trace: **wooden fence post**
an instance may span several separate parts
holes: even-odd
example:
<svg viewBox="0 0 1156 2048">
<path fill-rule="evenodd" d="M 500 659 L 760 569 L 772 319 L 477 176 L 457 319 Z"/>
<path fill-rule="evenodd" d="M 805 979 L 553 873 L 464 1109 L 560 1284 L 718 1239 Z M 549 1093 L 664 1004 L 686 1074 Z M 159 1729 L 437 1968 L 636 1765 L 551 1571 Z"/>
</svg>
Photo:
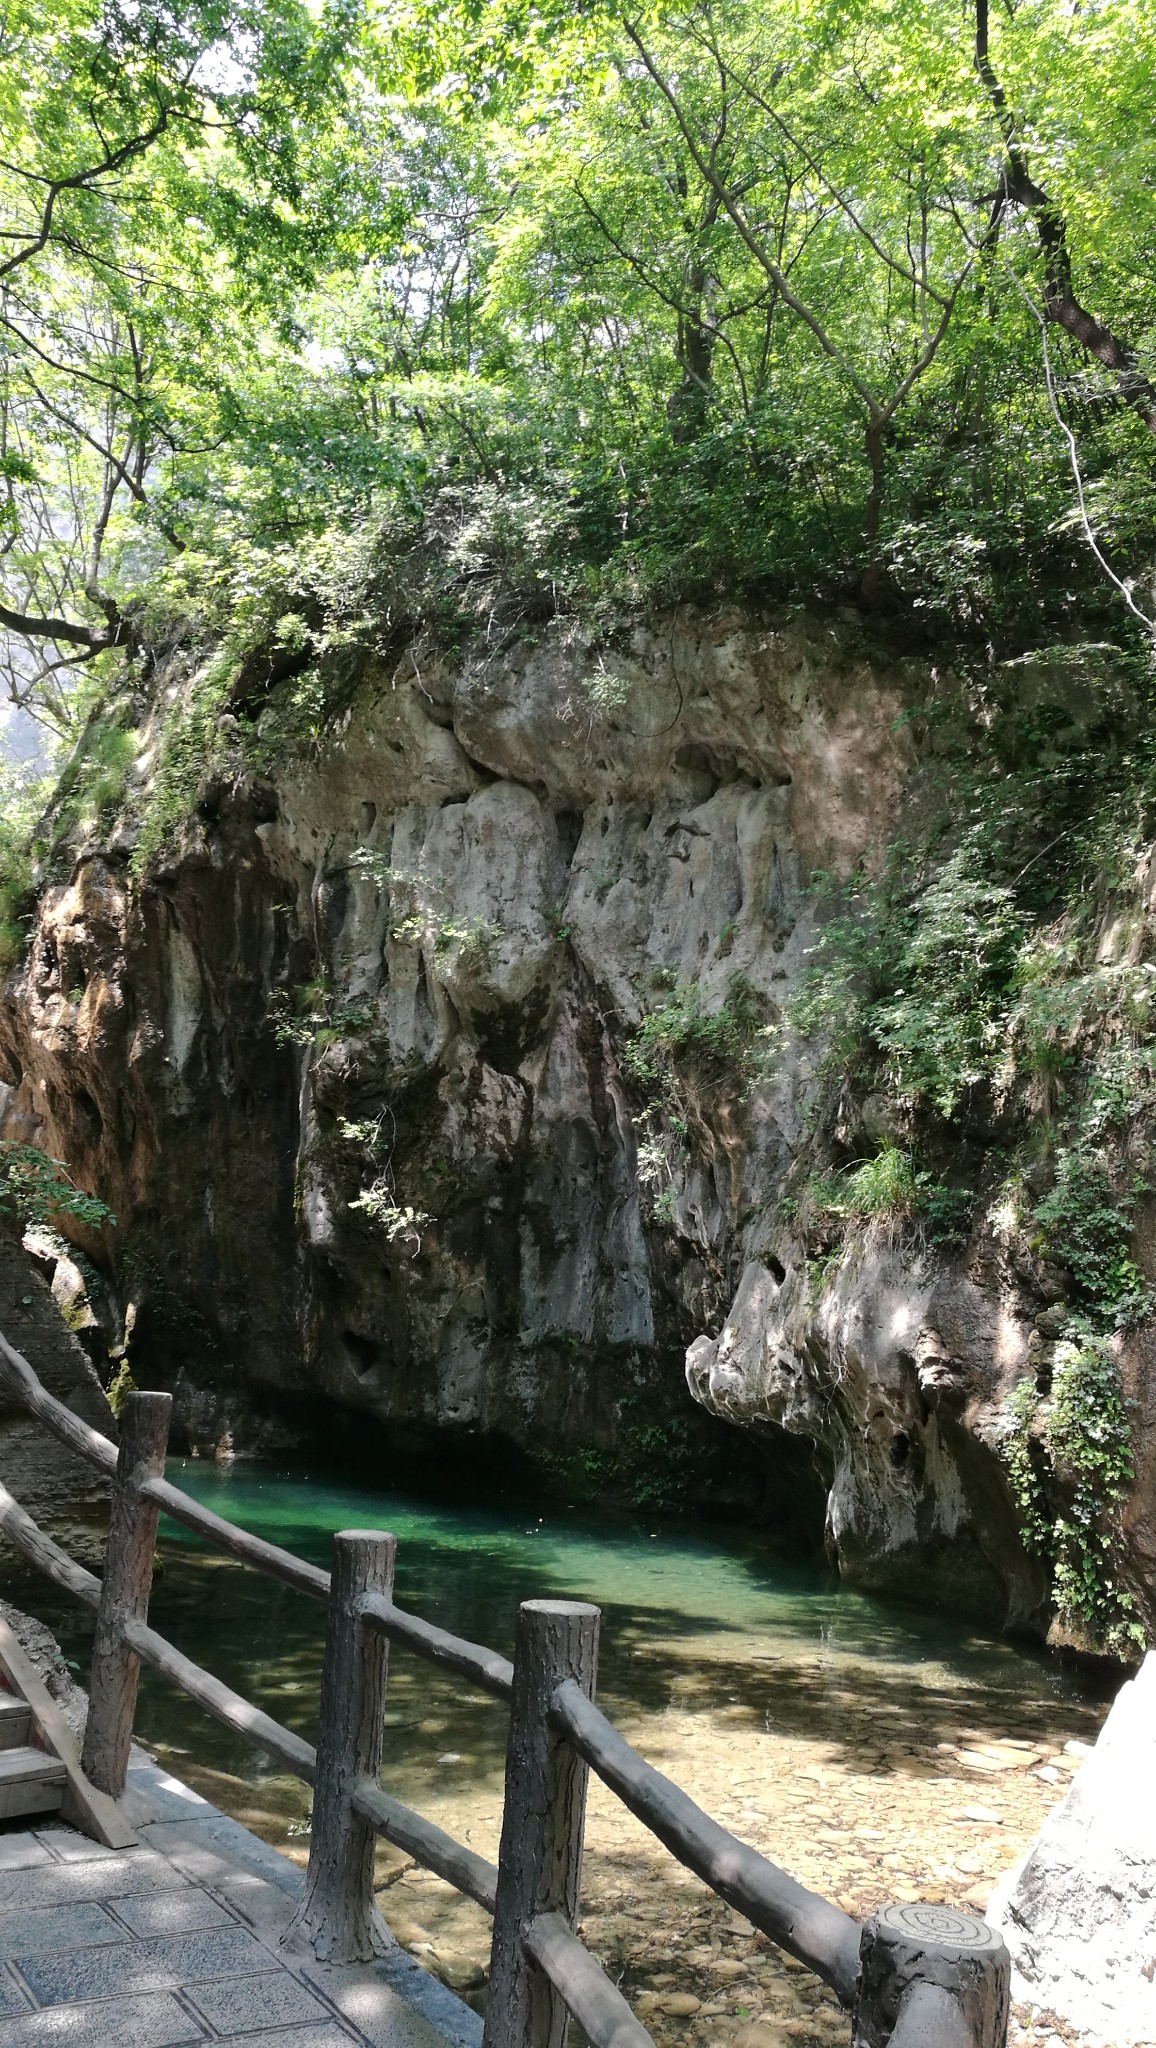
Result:
<svg viewBox="0 0 1156 2048">
<path fill-rule="evenodd" d="M 561 2048 L 568 2019 L 565 2006 L 541 1970 L 526 1957 L 522 1938 L 531 1921 L 543 1912 L 558 1912 L 572 1929 L 577 1917 L 588 1768 L 548 1722 L 549 1703 L 564 1679 L 575 1679 L 589 1698 L 594 1694 L 600 1610 L 587 1603 L 532 1601 L 520 1606 L 506 1764 L 505 1791 L 484 2048 Z"/>
<path fill-rule="evenodd" d="M 139 1680 L 139 1659 L 125 1644 L 121 1631 L 125 1619 L 147 1620 L 159 1508 L 139 1495 L 145 1480 L 163 1475 L 171 1411 L 169 1393 L 133 1391 L 125 1396 L 119 1415 L 119 1452 L 111 1499 L 108 1538 L 91 1665 L 89 1704 L 82 1754 L 82 1770 L 97 1789 L 117 1799 L 124 1793 Z"/>
<path fill-rule="evenodd" d="M 998 1933 L 977 1917 L 955 1908 L 915 1903 L 885 1906 L 864 1925 L 861 1941 L 861 1979 L 854 2019 L 853 2048 L 884 2048 L 893 2040 L 907 2048 L 1006 2048 L 1010 1995 L 1010 1956 Z"/>
<path fill-rule="evenodd" d="M 351 1796 L 358 1779 L 368 1778 L 376 1785 L 380 1768 L 389 1643 L 382 1632 L 364 1624 L 357 1611 L 358 1602 L 367 1592 L 392 1597 L 396 1542 L 392 1533 L 349 1530 L 334 1535 L 330 1602 L 320 1696 L 320 1719 L 309 1860 L 304 1897 L 284 1939 L 303 1932 L 320 1960 L 337 1962 L 368 1961 L 393 1946 L 393 1940 L 375 1904 L 373 1886 L 375 1832 L 352 1811 Z"/>
</svg>

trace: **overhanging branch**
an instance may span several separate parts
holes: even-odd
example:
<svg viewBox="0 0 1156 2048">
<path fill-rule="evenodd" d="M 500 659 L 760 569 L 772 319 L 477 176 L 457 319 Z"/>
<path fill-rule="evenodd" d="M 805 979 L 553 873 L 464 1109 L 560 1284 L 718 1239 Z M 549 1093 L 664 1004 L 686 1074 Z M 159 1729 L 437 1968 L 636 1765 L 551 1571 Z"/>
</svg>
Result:
<svg viewBox="0 0 1156 2048">
<path fill-rule="evenodd" d="M 86 649 L 93 654 L 124 643 L 127 637 L 127 621 L 112 607 L 113 613 L 106 628 L 92 628 L 80 622 L 57 617 L 44 617 L 17 611 L 0 602 L 0 626 L 29 639 L 50 641 Z"/>
</svg>

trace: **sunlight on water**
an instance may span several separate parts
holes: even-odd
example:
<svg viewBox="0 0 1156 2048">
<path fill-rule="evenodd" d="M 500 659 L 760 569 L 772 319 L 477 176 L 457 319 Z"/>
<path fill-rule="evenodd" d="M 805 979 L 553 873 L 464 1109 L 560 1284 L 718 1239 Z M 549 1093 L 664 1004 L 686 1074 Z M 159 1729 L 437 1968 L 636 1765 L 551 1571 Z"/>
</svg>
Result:
<svg viewBox="0 0 1156 2048">
<path fill-rule="evenodd" d="M 328 1564 L 332 1532 L 345 1526 L 390 1528 L 398 1539 L 397 1599 L 416 1613 L 509 1654 L 519 1600 L 554 1595 L 589 1598 L 603 1609 L 599 1696 L 608 1712 L 660 1746 L 686 1714 L 718 1726 L 739 1716 L 753 1728 L 797 1736 L 815 1712 L 849 1725 L 860 1710 L 1021 1723 L 1077 1703 L 1073 1679 L 1051 1660 L 977 1634 L 966 1624 L 852 1593 L 821 1566 L 780 1557 L 754 1535 L 588 1514 L 544 1514 L 513 1505 L 467 1506 L 266 1469 L 172 1460 L 169 1476 L 217 1512 L 319 1564 Z M 151 1619 L 180 1648 L 287 1724 L 314 1740 L 324 1623 L 323 1605 L 207 1551 L 199 1540 L 162 1518 Z M 445 1799 L 448 1781 L 500 1794 L 506 1715 L 501 1705 L 395 1648 L 391 1657 L 384 1780 L 399 1797 L 426 1808 Z M 137 1722 L 139 1738 L 223 1804 L 244 1812 L 241 1784 L 262 1789 L 251 1819 L 274 1836 L 305 1811 L 308 1795 L 258 1752 L 146 1671 Z M 87 1621 L 39 1603 L 83 1672 L 88 1660 Z"/>
</svg>

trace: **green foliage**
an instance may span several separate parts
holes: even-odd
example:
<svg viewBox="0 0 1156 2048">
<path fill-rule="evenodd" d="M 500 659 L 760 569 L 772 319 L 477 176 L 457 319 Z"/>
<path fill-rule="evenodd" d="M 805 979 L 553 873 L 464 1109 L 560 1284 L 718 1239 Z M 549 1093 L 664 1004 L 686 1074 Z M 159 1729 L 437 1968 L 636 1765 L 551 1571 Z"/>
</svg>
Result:
<svg viewBox="0 0 1156 2048">
<path fill-rule="evenodd" d="M 1034 1379 L 1024 1378 L 1018 1382 L 1005 1399 L 1003 1415 L 1004 1429 L 1002 1456 L 1018 1511 L 1021 1534 L 1026 1546 L 1034 1555 L 1047 1556 L 1052 1529 L 1047 1510 L 1043 1486 L 1032 1451 L 1032 1427 L 1036 1417 L 1039 1399 Z"/>
<path fill-rule="evenodd" d="M 866 1220 L 881 1217 L 896 1219 L 912 1214 L 917 1204 L 916 1175 L 911 1155 L 893 1146 L 885 1146 L 877 1155 L 848 1170 L 846 1175 L 820 1182 L 811 1195 L 816 1207 L 827 1214 Z"/>
<path fill-rule="evenodd" d="M 275 1042 L 279 1047 L 322 1047 L 351 1035 L 373 1030 L 378 1024 L 377 1010 L 370 1004 L 348 1001 L 337 994 L 328 975 L 324 974 L 307 983 L 274 991 L 268 1008 Z"/>
<path fill-rule="evenodd" d="M 1043 1428 L 1039 1429 L 1040 1400 L 1030 1379 L 1019 1382 L 1005 1404 L 1004 1457 L 1027 1545 L 1050 1564 L 1053 1576 L 1053 1595 L 1060 1618 L 1092 1646 L 1119 1657 L 1134 1657 L 1146 1644 L 1135 1597 L 1121 1583 L 1120 1513 L 1134 1478 L 1130 1428 L 1111 1341 L 1074 1320 L 1068 1337 L 1057 1346 L 1050 1399 L 1043 1411 Z M 1049 1468 L 1042 1474 L 1032 1450 L 1033 1436 Z"/>
<path fill-rule="evenodd" d="M 21 953 L 27 936 L 27 917 L 34 886 L 34 863 L 32 843 L 35 825 L 49 790 L 45 778 L 24 773 L 7 763 L 0 765 L 0 972 L 8 968 Z"/>
<path fill-rule="evenodd" d="M 750 1072 L 757 1038 L 765 1023 L 758 998 L 744 978 L 736 975 L 731 979 L 725 1000 L 717 1010 L 706 1011 L 697 983 L 677 983 L 665 1001 L 644 1017 L 623 1051 L 623 1068 L 650 1096 L 679 1099 L 679 1075 L 693 1076 L 703 1082 L 726 1079 L 733 1085 Z"/>
<path fill-rule="evenodd" d="M 1082 1620 L 1094 1639 L 1118 1654 L 1145 1646 L 1135 1601 L 1117 1582 L 1120 1544 L 1118 1514 L 1134 1477 L 1129 1425 L 1112 1348 L 1106 1339 L 1086 1331 L 1079 1339 L 1058 1346 L 1047 1431 L 1054 1468 L 1071 1489 L 1069 1504 L 1055 1524 L 1055 1596 L 1060 1613 Z"/>
<path fill-rule="evenodd" d="M 669 1226 L 677 1217 L 678 1185 L 686 1165 L 689 1132 L 695 1116 L 693 1098 L 697 1092 L 724 1086 L 731 1094 L 743 1092 L 758 1070 L 761 1040 L 766 1030 L 760 998 L 741 975 L 732 977 L 723 1004 L 708 1012 L 697 984 L 676 982 L 671 974 L 669 994 L 657 1008 L 645 1015 L 621 1052 L 622 1067 L 643 1103 L 638 1115 L 637 1177 L 655 1220 Z"/>
<path fill-rule="evenodd" d="M 433 1220 L 430 1214 L 412 1206 L 397 1204 L 392 1176 L 386 1175 L 362 1190 L 359 1196 L 348 1205 L 350 1209 L 364 1214 L 381 1227 L 389 1244 L 403 1242 L 419 1252 L 421 1248 L 421 1230 Z"/>
<path fill-rule="evenodd" d="M 5 294 L 0 313 L 0 430 L 6 602 L 27 619 L 37 657 L 5 652 L 2 665 L 13 694 L 67 733 L 76 729 L 75 664 L 98 657 L 106 675 L 116 666 L 100 650 L 130 644 L 137 612 L 154 575 L 241 487 L 240 455 L 268 354 L 293 359 L 281 315 L 319 265 L 321 220 L 333 221 L 335 185 L 349 185 L 349 168 L 330 147 L 344 101 L 345 47 L 361 11 L 349 0 L 175 0 L 137 0 L 55 0 L 51 8 L 10 0 L 0 31 L 0 200 L 5 252 Z"/>
<path fill-rule="evenodd" d="M 925 1105 L 950 1118 L 967 1091 L 994 1078 L 1004 1059 L 1004 1025 L 1026 927 L 1011 890 L 985 875 L 983 848 L 975 834 L 921 881 L 904 887 L 903 848 L 893 850 L 891 869 L 880 882 L 850 886 L 850 909 L 822 927 L 811 966 L 792 1005 L 789 1018 L 801 1032 L 829 1031 L 828 1061 L 846 1063 L 867 1049 L 896 1099 Z"/>
<path fill-rule="evenodd" d="M 350 0 L 143 0 L 129 9 L 106 0 L 11 1 L 0 47 L 0 192 L 9 286 L 0 314 L 0 503 L 6 594 L 38 655 L 9 661 L 12 688 L 65 731 L 76 730 L 76 662 L 109 688 L 146 627 L 154 645 L 187 645 L 212 612 L 237 618 L 262 594 L 267 644 L 307 655 L 317 634 L 365 625 L 338 586 L 359 551 L 382 640 L 403 618 L 386 586 L 423 585 L 422 617 L 453 635 L 463 616 L 506 630 L 564 611 L 603 635 L 640 607 L 727 592 L 795 599 L 871 584 L 927 623 L 1022 648 L 1119 602 L 1082 536 L 1066 442 L 1049 399 L 1040 321 L 1045 265 L 1039 211 L 1009 192 L 996 240 L 990 209 L 1005 127 L 949 0 L 864 13 L 814 0 L 693 0 L 678 16 L 607 9 L 420 4 L 384 15 Z M 1143 362 L 1152 330 L 1151 140 L 1141 112 L 1156 45 L 1148 14 L 1112 0 L 1075 15 L 1059 0 L 993 16 L 990 52 L 1014 127 L 1046 185 L 1083 300 Z M 1149 562 L 1155 495 L 1147 435 L 1114 375 L 1053 322 L 1048 358 L 1080 439 L 1086 503 L 1109 552 L 1140 584 Z M 575 716 L 613 718 L 631 689 L 620 663 L 603 653 Z M 335 677 L 315 662 L 284 695 L 302 729 L 325 720 Z M 917 1066 L 916 1019 L 895 1014 L 895 1058 Z M 977 1049 L 964 1041 L 952 1057 L 967 1072 Z"/>
<path fill-rule="evenodd" d="M 437 913 L 419 911 L 403 918 L 391 928 L 391 936 L 400 943 L 413 945 L 430 944 L 435 955 L 455 951 L 461 960 L 483 964 L 490 959 L 501 937 L 501 928 L 494 920 L 477 917 L 460 917 L 449 911 Z"/>
<path fill-rule="evenodd" d="M 221 746 L 220 717 L 228 692 L 231 666 L 226 655 L 217 657 L 161 724 L 157 757 L 150 770 L 150 786 L 132 862 L 134 872 L 141 874 L 158 855 L 170 848 L 191 815 Z"/>
<path fill-rule="evenodd" d="M 393 1116 L 388 1107 L 383 1107 L 374 1117 L 359 1119 L 337 1118 L 337 1130 L 342 1143 L 351 1147 L 376 1169 L 374 1178 L 348 1205 L 351 1210 L 365 1215 L 383 1231 L 387 1243 L 403 1245 L 415 1256 L 420 1253 L 423 1227 L 434 1220 L 432 1215 L 411 1204 L 399 1203 L 392 1165 Z"/>
<path fill-rule="evenodd" d="M 379 889 L 389 889 L 395 916 L 390 928 L 392 939 L 401 944 L 427 947 L 437 956 L 453 951 L 461 962 L 483 966 L 489 962 L 502 937 L 502 927 L 493 919 L 461 915 L 445 902 L 445 889 L 423 871 L 393 867 L 378 851 L 363 848 L 354 851 L 349 866 L 372 880 Z"/>
<path fill-rule="evenodd" d="M 1057 1157 L 1054 1185 L 1033 1213 L 1039 1248 L 1071 1274 L 1077 1305 L 1093 1318 L 1098 1328 L 1124 1327 L 1139 1320 L 1151 1306 L 1151 1294 L 1129 1251 L 1135 1205 L 1148 1186 L 1138 1175 L 1122 1186 L 1114 1182 L 1104 1162 L 1075 1147 L 1064 1147 Z"/>
<path fill-rule="evenodd" d="M 545 1454 L 542 1461 L 551 1482 L 566 1498 L 592 1502 L 609 1496 L 633 1507 L 655 1513 L 673 1513 L 685 1508 L 702 1473 L 705 1444 L 701 1421 L 693 1412 L 671 1411 L 656 1388 L 626 1381 L 619 1401 L 614 1447 L 591 1445 L 569 1452 Z"/>
<path fill-rule="evenodd" d="M 913 1154 L 893 1145 L 884 1145 L 877 1154 L 838 1173 L 812 1175 L 806 1187 L 806 1204 L 809 1220 L 827 1238 L 853 1224 L 885 1225 L 894 1230 L 907 1223 L 918 1223 L 924 1243 L 941 1247 L 956 1245 L 968 1236 L 976 1197 L 970 1189 L 946 1185 L 938 1176 L 919 1166 Z"/>
<path fill-rule="evenodd" d="M 58 831 L 66 823 L 81 834 L 95 833 L 108 826 L 123 800 L 138 747 L 137 735 L 123 723 L 114 708 L 109 714 L 97 717 L 89 727 L 64 806 L 58 808 L 55 823 Z"/>
<path fill-rule="evenodd" d="M 22 1223 L 50 1224 L 67 1217 L 95 1231 L 116 1223 L 111 1211 L 100 1199 L 76 1187 L 63 1163 L 51 1158 L 35 1146 L 0 1139 L 0 1210 Z"/>
</svg>

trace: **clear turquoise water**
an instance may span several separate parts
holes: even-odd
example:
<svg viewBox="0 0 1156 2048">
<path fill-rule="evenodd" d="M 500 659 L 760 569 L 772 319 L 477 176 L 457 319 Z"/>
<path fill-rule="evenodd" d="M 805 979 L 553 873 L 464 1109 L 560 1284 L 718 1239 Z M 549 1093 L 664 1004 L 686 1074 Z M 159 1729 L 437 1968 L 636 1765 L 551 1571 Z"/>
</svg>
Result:
<svg viewBox="0 0 1156 2048">
<path fill-rule="evenodd" d="M 942 1716 L 1005 1729 L 1052 1721 L 1066 1701 L 1077 1712 L 1077 1681 L 1054 1661 L 978 1634 L 967 1624 L 855 1594 L 820 1566 L 783 1559 L 758 1539 L 738 1533 L 575 1513 L 538 1515 L 523 1508 L 450 1504 L 318 1476 L 173 1460 L 169 1476 L 216 1511 L 318 1563 L 328 1564 L 332 1532 L 350 1526 L 390 1528 L 398 1539 L 397 1599 L 451 1630 L 509 1653 L 519 1600 L 553 1594 L 590 1598 L 603 1609 L 599 1696 L 609 1713 L 636 1721 L 674 1709 L 755 1716 L 764 1727 L 800 1728 L 816 1709 L 852 1724 L 858 1710 L 910 1711 L 924 1728 Z M 314 1738 L 325 1613 L 320 1604 L 212 1554 L 179 1526 L 162 1519 L 151 1619 L 181 1649 L 290 1726 Z M 500 1782 L 505 1725 L 502 1707 L 396 1649 L 390 1671 L 385 1781 L 414 1805 L 445 1786 L 445 1753 L 473 1784 Z M 137 1727 L 140 1739 L 195 1782 L 201 1766 L 248 1786 L 285 1820 L 304 1809 L 306 1794 L 282 1780 L 260 1751 L 215 1723 L 163 1682 L 144 1673 Z M 88 1623 L 44 1590 L 34 1607 L 57 1631 L 83 1678 L 91 1643 Z"/>
</svg>

